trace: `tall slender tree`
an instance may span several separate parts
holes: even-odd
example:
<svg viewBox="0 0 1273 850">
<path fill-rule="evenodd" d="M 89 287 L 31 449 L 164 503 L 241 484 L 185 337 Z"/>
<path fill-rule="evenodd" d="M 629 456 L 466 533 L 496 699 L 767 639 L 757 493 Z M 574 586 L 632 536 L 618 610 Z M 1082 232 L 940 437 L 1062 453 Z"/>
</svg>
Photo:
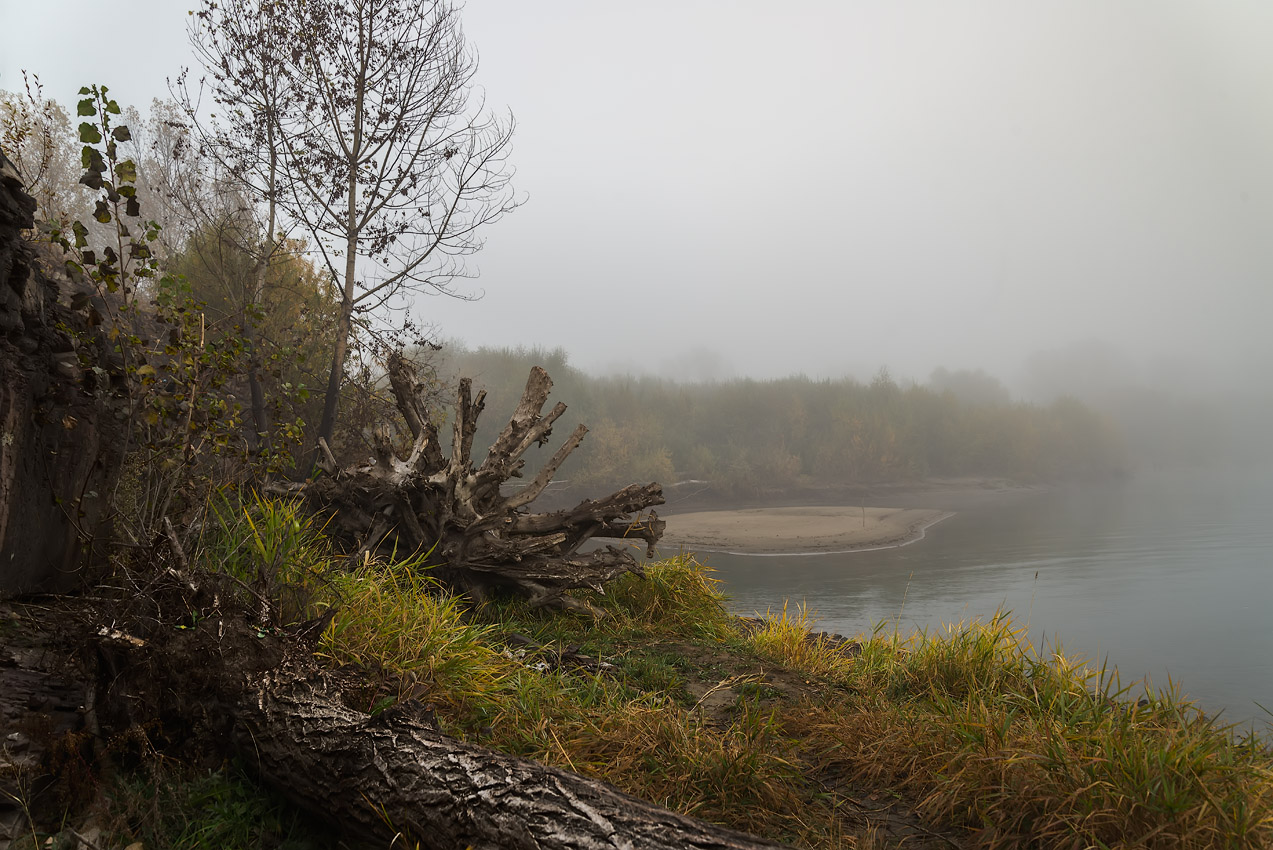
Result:
<svg viewBox="0 0 1273 850">
<path fill-rule="evenodd" d="M 412 292 L 431 291 L 464 297 L 454 282 L 470 275 L 464 259 L 482 248 L 481 229 L 517 206 L 508 158 L 514 121 L 490 114 L 474 91 L 477 58 L 463 36 L 458 8 L 445 0 L 204 0 L 195 34 L 213 97 L 228 112 L 221 120 L 256 147 L 255 166 L 268 165 L 269 185 L 257 185 L 258 197 L 278 204 L 284 215 L 305 229 L 339 287 L 340 306 L 323 413 L 316 437 L 331 438 L 353 331 L 408 305 Z"/>
</svg>

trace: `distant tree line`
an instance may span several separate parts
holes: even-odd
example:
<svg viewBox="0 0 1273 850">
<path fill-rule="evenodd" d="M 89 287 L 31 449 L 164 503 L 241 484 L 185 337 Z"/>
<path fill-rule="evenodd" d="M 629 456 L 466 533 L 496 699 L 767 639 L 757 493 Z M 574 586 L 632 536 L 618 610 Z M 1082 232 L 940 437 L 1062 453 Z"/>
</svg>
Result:
<svg viewBox="0 0 1273 850">
<path fill-rule="evenodd" d="M 579 485 L 600 486 L 636 480 L 702 480 L 721 492 L 748 498 L 806 483 L 875 483 L 939 476 L 1000 476 L 1023 481 L 1088 480 L 1124 475 L 1130 466 L 1124 441 L 1116 427 L 1091 408 L 1069 397 L 1044 406 L 1013 402 L 988 375 L 937 371 L 932 384 L 901 386 L 883 370 L 868 384 L 849 378 L 816 381 L 805 377 L 687 384 L 646 377 L 592 377 L 572 365 L 563 349 L 468 348 L 455 342 L 445 346 L 437 366 L 441 372 L 470 374 L 488 393 L 488 405 L 501 410 L 514 404 L 531 365 L 543 365 L 557 382 L 554 395 L 571 406 L 560 428 L 564 434 L 580 420 L 592 429 L 582 449 L 562 474 Z"/>
</svg>

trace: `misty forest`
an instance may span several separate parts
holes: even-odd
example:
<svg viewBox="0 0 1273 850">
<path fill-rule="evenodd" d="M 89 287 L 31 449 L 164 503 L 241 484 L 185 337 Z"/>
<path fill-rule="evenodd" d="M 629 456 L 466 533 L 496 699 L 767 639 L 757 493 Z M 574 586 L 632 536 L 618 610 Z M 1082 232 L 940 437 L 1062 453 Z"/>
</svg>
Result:
<svg viewBox="0 0 1273 850">
<path fill-rule="evenodd" d="M 1009 613 L 1018 585 L 958 628 L 903 630 L 902 611 L 926 617 L 925 561 L 889 566 L 940 521 L 995 510 L 1087 522 L 1093 506 L 1148 470 L 1262 455 L 1260 391 L 1203 402 L 1205 386 L 1142 387 L 1090 368 L 1095 343 L 1034 358 L 1031 390 L 955 361 L 915 380 L 881 367 L 871 375 L 690 378 L 669 377 L 658 303 L 591 301 L 594 314 L 557 323 L 538 344 L 470 342 L 429 315 L 438 295 L 481 317 L 506 310 L 496 288 L 477 298 L 478 252 L 536 202 L 519 188 L 514 114 L 486 97 L 460 5 L 441 0 L 204 0 L 187 17 L 191 67 L 170 69 L 170 96 L 144 107 L 110 83 L 109 62 L 72 97 L 47 91 L 36 67 L 0 90 L 0 717 L 0 847 L 961 847 L 1255 847 L 1273 839 L 1273 787 L 1265 739 L 1229 727 L 1173 689 L 1141 691 L 1038 641 L 1030 629 L 1043 555 L 984 554 L 1035 572 L 1024 623 Z M 894 624 L 819 625 L 801 602 L 757 592 L 754 617 L 729 595 L 805 569 L 804 556 L 866 558 L 832 563 L 822 594 L 868 563 L 905 581 Z M 650 339 L 603 368 L 573 357 L 572 322 L 606 323 L 608 310 L 646 312 Z M 735 531 L 697 531 L 685 515 L 740 521 Z M 791 529 L 812 509 L 824 523 L 802 540 Z M 734 564 L 711 551 L 795 558 Z M 748 342 L 780 364 L 782 341 Z M 854 347 L 853 319 L 828 348 Z M 1016 539 L 996 526 L 994 546 Z"/>
</svg>

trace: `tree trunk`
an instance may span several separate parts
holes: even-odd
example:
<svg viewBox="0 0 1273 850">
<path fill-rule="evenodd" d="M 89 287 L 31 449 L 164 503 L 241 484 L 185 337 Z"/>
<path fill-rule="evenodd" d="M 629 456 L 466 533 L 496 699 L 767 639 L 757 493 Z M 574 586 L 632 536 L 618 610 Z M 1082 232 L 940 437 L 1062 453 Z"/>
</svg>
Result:
<svg viewBox="0 0 1273 850">
<path fill-rule="evenodd" d="M 96 702 L 89 707 L 92 720 L 108 733 L 120 733 L 142 723 L 154 735 L 154 717 L 167 719 L 162 733 L 172 740 L 201 740 L 225 756 L 235 751 L 262 781 L 360 843 L 376 846 L 419 846 L 433 850 L 593 848 L 739 850 L 782 846 L 672 812 L 629 795 L 603 782 L 496 752 L 447 736 L 433 727 L 430 713 L 415 701 L 405 701 L 373 716 L 351 708 L 341 702 L 341 683 L 352 681 L 347 671 L 332 673 L 319 668 L 299 637 L 262 636 L 242 618 L 207 617 L 191 629 L 152 628 L 148 640 L 103 627 L 95 640 Z"/>
<path fill-rule="evenodd" d="M 553 383 L 543 368 L 532 369 L 520 403 L 480 466 L 472 464 L 472 444 L 485 394 L 473 398 L 470 379 L 460 380 L 454 412 L 450 458 L 444 456 L 434 419 L 426 407 L 425 387 L 406 358 L 395 354 L 388 361 L 391 389 L 414 442 L 406 459 L 397 454 L 387 424 L 374 437 L 375 456 L 367 465 L 338 469 L 328 450 L 322 464 L 328 476 L 310 482 L 274 485 L 274 492 L 301 493 L 315 511 L 329 516 L 328 530 L 346 538 L 359 556 L 368 551 L 427 552 L 444 567 L 437 573 L 458 589 L 481 599 L 490 591 L 511 590 L 542 606 L 583 607 L 563 591 L 579 588 L 600 589 L 603 584 L 627 572 L 642 572 L 631 552 L 613 545 L 587 552 L 582 547 L 595 537 L 644 541 L 649 558 L 665 526 L 655 512 L 641 512 L 664 501 L 660 484 L 632 485 L 604 498 L 584 501 L 570 510 L 532 514 L 524 509 L 545 490 L 553 476 L 588 432 L 581 424 L 531 481 L 518 491 L 505 495 L 500 486 L 523 475 L 524 455 L 533 445 L 545 443 L 566 407 L 563 403 L 541 414 Z"/>
<path fill-rule="evenodd" d="M 265 402 L 263 388 L 260 376 L 262 369 L 259 336 L 254 332 L 245 332 L 251 349 L 248 370 L 248 377 L 252 423 L 252 430 L 250 434 L 250 447 L 253 452 L 268 451 L 271 445 L 271 427 Z"/>
<path fill-rule="evenodd" d="M 339 405 L 339 393 L 344 377 L 344 363 L 352 330 L 352 315 L 356 304 L 358 247 L 363 225 L 359 223 L 358 206 L 358 173 L 362 155 L 364 93 L 363 88 L 365 77 L 360 75 L 356 81 L 352 139 L 346 151 L 347 191 L 344 225 L 345 247 L 345 265 L 340 316 L 338 322 L 336 343 L 317 440 L 330 442 L 333 436 Z M 360 14 L 357 21 L 359 29 L 359 54 L 364 75 L 366 70 L 363 37 L 363 19 Z"/>
<path fill-rule="evenodd" d="M 254 451 L 270 450 L 272 442 L 272 428 L 265 403 L 261 374 L 263 370 L 262 353 L 262 341 L 252 319 L 243 314 L 242 326 L 251 351 L 248 373 L 252 419 L 255 433 L 251 442 Z M 270 165 L 268 175 L 266 235 L 264 247 L 257 256 L 253 276 L 253 294 L 250 300 L 252 304 L 259 305 L 268 285 L 268 273 L 276 249 L 275 236 L 277 202 L 275 196 L 275 175 L 277 167 L 277 154 L 273 147 L 273 122 L 267 122 L 267 130 L 270 149 Z"/>
<path fill-rule="evenodd" d="M 352 304 L 346 299 L 342 303 L 337 325 L 335 343 L 324 399 L 324 403 L 317 435 L 318 446 L 314 448 L 310 463 L 311 467 L 319 465 L 321 460 L 321 446 L 334 432 L 336 418 L 339 407 L 339 394 L 344 376 L 344 363 L 348 350 L 348 339 L 351 329 Z"/>
<path fill-rule="evenodd" d="M 602 782 L 505 755 L 451 738 L 406 713 L 391 709 L 373 718 L 334 702 L 307 680 L 273 674 L 262 677 L 248 697 L 239 702 L 234 737 L 242 757 L 271 785 L 283 791 L 294 802 L 369 840 L 391 841 L 398 834 L 427 848 L 489 848 L 502 850 L 564 848 L 668 848 L 756 848 L 780 846 L 674 813 L 626 794 Z"/>
</svg>

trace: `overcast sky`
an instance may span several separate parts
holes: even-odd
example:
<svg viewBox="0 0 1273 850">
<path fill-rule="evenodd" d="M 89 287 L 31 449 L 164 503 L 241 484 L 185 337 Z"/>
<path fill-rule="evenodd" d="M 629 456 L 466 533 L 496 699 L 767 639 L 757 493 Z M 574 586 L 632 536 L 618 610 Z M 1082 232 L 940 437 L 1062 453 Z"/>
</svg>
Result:
<svg viewBox="0 0 1273 850">
<path fill-rule="evenodd" d="M 468 344 L 562 346 L 587 370 L 726 375 L 869 376 L 883 365 L 900 377 L 924 379 L 934 367 L 984 368 L 1011 381 L 1031 353 L 1101 339 L 1148 373 L 1243 377 L 1268 384 L 1273 347 L 1273 3 L 1073 0 L 1062 2 L 833 2 L 468 0 L 464 29 L 482 57 L 479 75 L 489 106 L 513 111 L 518 123 L 513 157 L 528 204 L 488 231 L 475 304 L 427 298 L 417 312 Z M 49 95 L 68 105 L 85 82 L 104 81 L 121 102 L 145 107 L 191 59 L 185 36 L 190 0 L 0 0 L 0 88 L 19 89 L 22 68 L 39 73 Z"/>
</svg>

